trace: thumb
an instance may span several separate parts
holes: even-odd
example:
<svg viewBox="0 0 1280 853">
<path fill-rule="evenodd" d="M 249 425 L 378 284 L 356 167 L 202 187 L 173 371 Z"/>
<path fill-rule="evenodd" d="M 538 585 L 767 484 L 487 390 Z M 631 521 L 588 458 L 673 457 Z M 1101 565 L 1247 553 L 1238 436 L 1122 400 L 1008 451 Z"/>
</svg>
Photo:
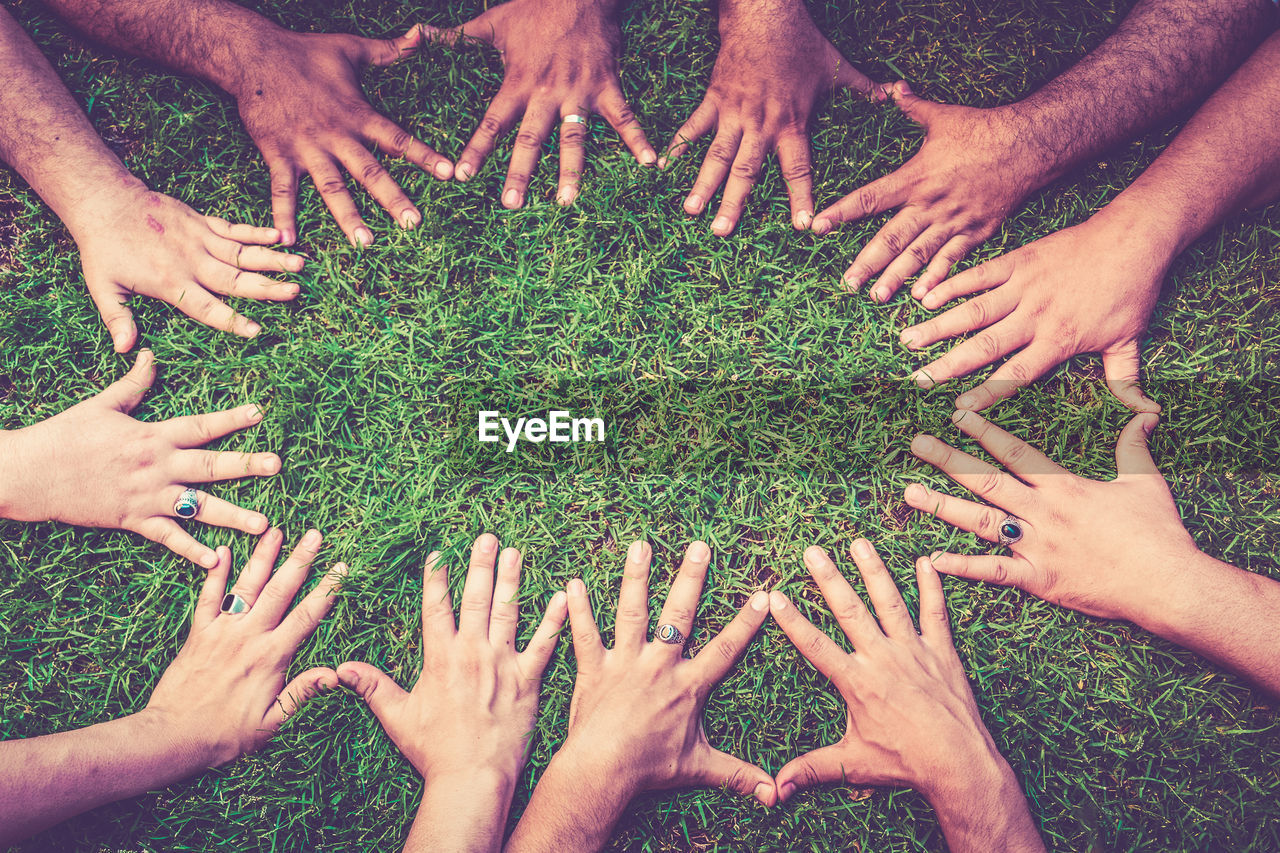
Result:
<svg viewBox="0 0 1280 853">
<path fill-rule="evenodd" d="M 406 700 L 409 694 L 405 691 L 389 676 L 377 668 L 367 663 L 349 661 L 340 665 L 337 670 L 337 677 L 341 684 L 361 696 L 373 714 L 385 725 L 386 715 L 393 713 L 395 709 Z"/>
<path fill-rule="evenodd" d="M 503 6 L 498 6 L 459 26 L 446 28 L 423 25 L 419 25 L 426 40 L 436 41 L 448 47 L 454 47 L 464 37 L 492 45 L 496 43 L 497 38 L 496 17 Z"/>
<path fill-rule="evenodd" d="M 1139 346 L 1137 340 L 1130 340 L 1113 349 L 1102 352 L 1103 368 L 1109 390 L 1126 407 L 1138 413 L 1160 413 L 1161 406 L 1145 395 L 1139 383 L 1139 373 L 1140 363 Z"/>
<path fill-rule="evenodd" d="M 148 348 L 140 351 L 131 369 L 120 379 L 110 385 L 96 396 L 97 400 L 115 410 L 127 414 L 133 411 L 153 384 L 156 376 L 153 354 Z"/>
<path fill-rule="evenodd" d="M 808 752 L 790 761 L 782 767 L 775 779 L 780 803 L 787 801 L 798 789 L 811 787 L 824 783 L 845 783 L 852 780 L 853 767 L 846 747 L 839 745 L 831 745 Z"/>
<path fill-rule="evenodd" d="M 908 82 L 898 81 L 891 87 L 890 94 L 896 106 L 909 118 L 927 130 L 940 109 L 940 105 L 915 95 Z"/>
<path fill-rule="evenodd" d="M 123 289 L 110 285 L 102 285 L 96 282 L 90 285 L 87 280 L 89 292 L 112 339 L 114 350 L 118 353 L 128 352 L 137 342 L 137 329 L 131 312 L 124 301 L 125 293 Z"/>
<path fill-rule="evenodd" d="M 700 770 L 689 782 L 695 785 L 725 788 L 739 794 L 752 797 L 767 808 L 779 802 L 773 777 L 762 769 L 727 753 L 708 747 Z"/>
<path fill-rule="evenodd" d="M 306 703 L 317 696 L 338 686 L 338 677 L 332 669 L 321 667 L 308 670 L 300 674 L 286 685 L 264 717 L 263 724 L 264 728 L 270 731 L 276 731 L 290 718 L 296 714 Z"/>
<path fill-rule="evenodd" d="M 422 25 L 414 25 L 402 36 L 390 39 L 370 39 L 357 37 L 359 41 L 363 60 L 366 64 L 377 67 L 388 66 L 414 53 L 418 49 L 423 39 L 424 33 Z"/>
<path fill-rule="evenodd" d="M 835 88 L 842 87 L 861 94 L 869 98 L 875 99 L 874 91 L 876 87 L 872 80 L 855 67 L 841 54 L 836 51 L 836 65 L 834 79 Z"/>
<path fill-rule="evenodd" d="M 1159 416 L 1153 413 L 1142 413 L 1131 419 L 1121 432 L 1116 445 L 1115 455 L 1118 475 L 1122 477 L 1128 475 L 1149 475 L 1162 476 L 1151 455 L 1148 442 L 1151 435 L 1159 424 Z"/>
</svg>

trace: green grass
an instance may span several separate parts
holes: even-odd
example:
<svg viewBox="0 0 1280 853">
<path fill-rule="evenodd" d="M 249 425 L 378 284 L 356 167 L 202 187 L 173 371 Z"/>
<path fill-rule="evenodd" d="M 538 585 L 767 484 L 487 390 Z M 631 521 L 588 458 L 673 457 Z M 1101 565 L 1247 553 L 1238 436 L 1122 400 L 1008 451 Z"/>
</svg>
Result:
<svg viewBox="0 0 1280 853">
<path fill-rule="evenodd" d="M 821 239 L 791 232 L 783 183 L 772 163 L 736 236 L 722 241 L 678 209 L 699 163 L 694 155 L 665 175 L 643 171 L 598 124 L 583 196 L 571 211 L 554 206 L 554 158 L 535 177 L 528 209 L 510 214 L 496 204 L 510 142 L 471 184 L 439 183 L 400 163 L 392 170 L 425 213 L 422 227 L 406 235 L 360 195 L 378 243 L 363 253 L 349 248 L 309 185 L 302 196 L 303 295 L 292 305 L 242 305 L 266 330 L 249 344 L 202 327 L 155 301 L 136 305 L 140 329 L 161 363 L 161 380 L 138 414 L 149 421 L 254 400 L 267 407 L 263 425 L 220 446 L 280 452 L 286 464 L 280 477 L 215 486 L 215 494 L 264 511 L 294 539 L 313 524 L 329 535 L 324 557 L 354 566 L 345 594 L 294 667 L 366 659 L 410 680 L 420 661 L 417 602 L 422 559 L 434 547 L 456 556 L 485 529 L 525 551 L 527 614 L 579 573 L 608 624 L 627 542 L 647 535 L 656 548 L 655 609 L 685 542 L 701 536 L 715 554 L 694 643 L 707 639 L 755 589 L 781 584 L 834 635 L 836 631 L 799 560 L 811 542 L 842 551 L 857 534 L 872 538 L 903 585 L 916 554 L 978 543 L 910 512 L 899 496 L 911 480 L 955 488 L 911 458 L 906 444 L 922 428 L 955 439 L 946 421 L 955 388 L 919 394 L 899 381 L 918 360 L 895 343 L 898 329 L 927 313 L 902 294 L 883 308 L 838 290 L 837 275 L 884 218 Z M 1130 626 L 1076 616 L 1014 591 L 946 581 L 957 643 L 991 732 L 1021 778 L 1049 844 L 1063 850 L 1280 850 L 1280 728 L 1267 698 L 1195 657 Z M 1145 348 L 1154 393 L 1168 412 L 1154 445 L 1192 534 L 1207 552 L 1273 577 L 1280 530 L 1274 425 L 1280 220 L 1274 209 L 1236 218 L 1195 245 L 1175 267 Z M 29 736 L 81 726 L 138 709 L 183 639 L 200 570 L 132 534 L 0 523 L 0 737 Z M 416 807 L 420 781 L 360 703 L 341 691 L 314 703 L 261 753 L 166 790 L 98 809 L 30 840 L 21 850 L 395 850 Z M 1124 10 L 1124 3 L 872 1 L 816 9 L 821 28 L 873 78 L 906 76 L 927 96 L 982 106 L 1016 98 L 1097 44 Z M 15 8 L 128 164 L 154 187 L 228 219 L 269 224 L 268 178 L 231 102 L 205 86 L 82 45 L 26 0 Z M 32 424 L 91 394 L 124 371 L 82 286 L 75 245 L 55 218 L 18 179 L 0 171 L 0 427 Z M 631 806 L 614 839 L 613 850 L 941 850 L 942 838 L 929 806 L 914 792 L 826 788 L 769 813 L 715 789 L 643 796 Z M 707 706 L 711 742 L 774 770 L 797 753 L 838 739 L 844 721 L 839 699 L 771 624 Z M 664 144 L 700 99 L 715 55 L 714 20 L 705 3 L 633 4 L 627 18 L 623 84 L 654 143 Z M 435 49 L 366 80 L 372 101 L 447 154 L 458 154 L 502 77 L 492 53 Z M 1085 476 L 1111 477 L 1114 437 L 1129 415 L 1107 394 L 1092 357 L 995 409 L 994 419 Z M 921 134 L 897 113 L 839 96 L 818 113 L 814 140 L 819 204 L 893 168 L 913 152 Z M 1169 137 L 1165 127 L 1038 195 L 976 254 L 989 258 L 1086 217 L 1149 163 Z M 473 441 L 475 405 L 538 410 L 554 403 L 604 412 L 612 424 L 610 445 L 503 454 Z M 292 0 L 262 10 L 289 27 L 390 35 L 414 21 L 450 24 L 480 12 L 480 5 L 313 4 Z M 566 642 L 546 675 L 539 729 L 514 816 L 563 736 L 575 668 Z M 198 537 L 247 557 L 251 539 L 196 527 Z"/>
</svg>

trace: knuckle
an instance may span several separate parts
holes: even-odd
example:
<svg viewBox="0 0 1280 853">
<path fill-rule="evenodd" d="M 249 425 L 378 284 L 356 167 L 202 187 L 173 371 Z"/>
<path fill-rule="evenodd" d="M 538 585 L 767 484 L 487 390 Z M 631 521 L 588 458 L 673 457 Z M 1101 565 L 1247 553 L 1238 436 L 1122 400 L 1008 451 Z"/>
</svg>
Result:
<svg viewBox="0 0 1280 853">
<path fill-rule="evenodd" d="M 734 147 L 724 142 L 714 142 L 709 147 L 706 156 L 707 159 L 723 166 L 728 167 L 732 165 L 736 151 Z"/>
<path fill-rule="evenodd" d="M 320 181 L 317 188 L 322 195 L 332 195 L 345 193 L 347 189 L 345 181 L 339 177 L 333 176 Z"/>
<path fill-rule="evenodd" d="M 984 333 L 973 338 L 974 346 L 977 351 L 989 362 L 997 359 L 1000 355 L 1000 349 L 999 342 L 995 336 L 988 333 Z"/>
<path fill-rule="evenodd" d="M 976 522 L 979 533 L 990 538 L 995 538 L 999 522 L 1003 517 L 992 508 L 988 507 L 980 511 L 977 517 Z"/>
<path fill-rule="evenodd" d="M 478 126 L 478 133 L 491 137 L 495 137 L 502 132 L 502 125 L 496 118 L 486 115 L 481 120 Z"/>
<path fill-rule="evenodd" d="M 980 494 L 990 494 L 996 492 L 999 488 L 1001 481 L 1001 475 L 995 471 L 986 471 L 980 475 L 976 482 L 977 490 Z"/>
<path fill-rule="evenodd" d="M 537 149 L 541 147 L 542 140 L 538 134 L 530 130 L 521 130 L 517 133 L 515 143 L 517 147 L 528 149 Z"/>
<path fill-rule="evenodd" d="M 907 245 L 903 236 L 900 232 L 894 231 L 886 231 L 881 233 L 880 237 L 882 242 L 888 251 L 895 256 L 900 254 L 905 250 Z"/>
<path fill-rule="evenodd" d="M 412 142 L 412 138 L 410 134 L 402 129 L 397 127 L 388 140 L 388 146 L 393 153 L 397 156 L 403 156 L 410 146 Z"/>
<path fill-rule="evenodd" d="M 745 162 L 737 159 L 731 166 L 730 173 L 734 176 L 749 183 L 754 183 L 758 175 L 759 167 L 753 162 Z"/>
<path fill-rule="evenodd" d="M 385 168 L 376 160 L 371 160 L 363 166 L 360 173 L 362 180 L 366 183 L 381 179 L 388 174 Z"/>
<path fill-rule="evenodd" d="M 972 327 L 984 327 L 989 324 L 990 319 L 989 310 L 985 300 L 981 299 L 973 299 L 968 302 L 965 309 L 968 321 Z"/>
<path fill-rule="evenodd" d="M 815 634 L 807 639 L 804 644 L 804 651 L 807 657 L 814 658 L 818 657 L 825 650 L 825 638 L 820 634 Z"/>
<path fill-rule="evenodd" d="M 792 163 L 782 169 L 782 175 L 785 181 L 789 182 L 793 182 L 811 179 L 813 173 L 810 164 L 806 162 L 800 162 L 798 163 Z"/>
<path fill-rule="evenodd" d="M 731 664 L 737 659 L 740 649 L 739 645 L 736 641 L 722 638 L 720 642 L 715 645 L 715 652 L 725 662 Z"/>
</svg>

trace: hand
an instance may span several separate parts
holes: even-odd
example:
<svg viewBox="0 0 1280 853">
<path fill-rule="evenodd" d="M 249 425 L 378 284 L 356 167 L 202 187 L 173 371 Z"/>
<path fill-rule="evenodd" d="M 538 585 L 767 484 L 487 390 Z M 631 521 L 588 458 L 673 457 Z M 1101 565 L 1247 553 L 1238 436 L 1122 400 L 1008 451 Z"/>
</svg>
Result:
<svg viewBox="0 0 1280 853">
<path fill-rule="evenodd" d="M 544 145 L 558 124 L 560 137 L 560 167 L 557 203 L 568 206 L 578 195 L 588 133 L 585 125 L 560 121 L 566 115 L 588 116 L 596 112 L 607 120 L 642 165 L 651 165 L 658 159 L 621 91 L 617 60 L 622 37 L 613 0 L 508 0 L 454 30 L 426 30 L 452 44 L 461 34 L 499 49 L 504 65 L 504 81 L 472 138 L 456 162 L 455 174 L 462 182 L 475 176 L 502 136 L 521 120 L 501 200 L 503 207 L 518 210 L 526 201 L 528 186 Z"/>
<path fill-rule="evenodd" d="M 198 542 L 173 520 L 173 507 L 188 484 L 277 474 L 282 464 L 274 453 L 235 453 L 192 449 L 258 423 L 263 416 L 256 406 L 172 419 L 156 424 L 140 422 L 129 416 L 156 378 L 152 353 L 143 349 L 129 373 L 97 395 L 35 425 L 0 435 L 0 516 L 20 521 L 59 521 L 82 526 L 118 528 L 136 532 L 211 570 L 218 563 L 214 551 Z M 267 518 L 199 491 L 197 521 L 259 534 L 267 529 Z"/>
<path fill-rule="evenodd" d="M 1058 466 L 1040 452 L 972 412 L 957 412 L 952 418 L 962 432 L 973 437 L 1015 476 L 1001 471 L 930 436 L 918 435 L 911 445 L 912 452 L 994 506 L 983 505 L 947 495 L 914 483 L 904 493 L 909 506 L 996 543 L 1003 518 L 1012 515 L 1021 520 L 1022 539 L 1010 546 L 1011 553 L 974 556 L 940 553 L 931 558 L 937 570 L 962 577 L 1018 587 L 1043 600 L 1098 617 L 1132 620 L 1141 624 L 1160 607 L 1156 600 L 1182 567 L 1195 564 L 1199 552 L 1183 525 L 1167 485 L 1152 460 L 1146 441 L 1158 424 L 1158 415 L 1144 414 L 1133 418 L 1121 433 L 1116 447 L 1117 479 L 1103 483 L 1080 478 Z"/>
<path fill-rule="evenodd" d="M 309 174 L 319 194 L 348 240 L 355 246 L 369 246 L 374 237 L 357 210 L 340 169 L 345 169 L 403 229 L 413 228 L 421 222 L 421 213 L 368 148 L 370 144 L 388 156 L 402 157 L 441 180 L 451 178 L 453 164 L 373 109 L 364 96 L 358 75 L 368 66 L 386 67 L 416 50 L 423 35 L 418 26 L 397 39 L 370 39 L 344 34 L 301 34 L 275 27 L 261 35 L 261 50 L 248 56 L 242 79 L 233 92 L 243 121 L 270 170 L 273 215 L 284 244 L 292 245 L 297 235 L 296 210 L 299 176 Z"/>
<path fill-rule="evenodd" d="M 108 329 L 116 352 L 125 353 L 136 344 L 138 333 L 131 311 L 124 303 L 133 292 L 160 299 L 203 324 L 244 337 L 255 337 L 260 331 L 259 325 L 234 311 L 217 295 L 286 302 L 299 295 L 299 285 L 272 280 L 253 271 L 298 272 L 303 268 L 303 258 L 264 248 L 268 244 L 280 242 L 280 231 L 230 223 L 220 218 L 201 215 L 173 198 L 151 191 L 130 177 L 124 190 L 101 195 L 86 204 L 67 222 L 80 250 L 86 285 Z"/>
<path fill-rule="evenodd" d="M 875 301 L 886 302 L 909 277 L 924 269 L 911 290 L 918 300 L 946 278 L 951 268 L 973 248 L 991 236 L 1014 208 L 1047 179 L 1042 173 L 1041 158 L 1015 108 L 981 109 L 934 103 L 915 96 L 906 82 L 897 82 L 889 91 L 896 105 L 927 132 L 920 150 L 899 169 L 858 189 L 814 216 L 812 229 L 824 235 L 843 222 L 857 221 L 897 207 L 898 211 L 863 248 L 843 276 L 846 286 L 856 290 L 878 275 L 879 279 L 870 294 Z"/>
<path fill-rule="evenodd" d="M 980 385 L 956 399 L 959 408 L 978 412 L 1015 393 L 1075 355 L 1100 351 L 1108 387 L 1121 402 L 1136 412 L 1160 412 L 1160 406 L 1146 396 L 1139 385 L 1140 344 L 1172 257 L 1155 235 L 1112 224 L 1105 214 L 1079 225 L 1059 231 L 1004 256 L 965 271 L 935 288 L 923 298 L 924 307 L 935 308 L 962 294 L 989 291 L 901 333 L 901 341 L 913 351 L 976 329 L 981 331 L 913 374 L 916 383 L 925 388 L 968 374 L 1004 356 L 1011 356 Z"/>
<path fill-rule="evenodd" d="M 789 194 L 793 227 L 808 228 L 813 216 L 811 156 L 807 124 L 820 96 L 841 86 L 881 100 L 881 90 L 849 63 L 815 26 L 801 3 L 792 0 L 757 2 L 742 10 L 740 3 L 722 2 L 719 28 L 721 45 L 705 98 L 673 138 L 667 154 L 658 161 L 660 169 L 689 149 L 690 144 L 715 129 L 716 134 L 683 209 L 691 215 L 701 214 L 721 184 L 726 188 L 711 230 L 720 237 L 734 232 L 767 154 L 776 151 Z"/>
<path fill-rule="evenodd" d="M 516 651 L 522 553 L 511 547 L 498 554 L 498 539 L 487 533 L 474 541 L 456 630 L 449 593 L 447 568 L 439 564 L 439 553 L 431 553 L 425 564 L 422 608 L 424 664 L 411 692 L 406 692 L 391 677 L 367 663 L 347 661 L 336 671 L 342 683 L 360 694 L 398 748 L 426 780 L 473 778 L 488 770 L 513 785 L 526 760 L 537 711 L 540 681 L 567 613 L 564 593 L 554 594 L 535 633 L 523 654 Z M 494 572 L 495 556 L 498 560 L 496 582 Z"/>
<path fill-rule="evenodd" d="M 727 674 L 763 623 L 768 610 L 767 595 L 758 591 L 734 619 L 691 660 L 683 657 L 683 646 L 645 640 L 649 623 L 648 582 L 652 551 L 646 542 L 634 542 L 628 550 L 615 621 L 615 647 L 609 651 L 603 647 L 582 580 L 574 579 L 568 584 L 568 609 L 578 673 L 571 704 L 568 737 L 557 758 L 567 757 L 608 775 L 608 784 L 634 793 L 692 785 L 725 787 L 770 806 L 777 800 L 772 777 L 760 768 L 710 746 L 702 725 L 702 710 L 713 686 Z M 686 637 L 690 634 L 710 559 L 710 550 L 704 542 L 691 543 L 661 613 L 658 625 L 672 625 Z"/>
<path fill-rule="evenodd" d="M 217 766 L 258 750 L 312 697 L 339 684 L 333 669 L 311 668 L 285 684 L 287 668 L 298 647 L 313 633 L 332 607 L 346 567 L 339 562 L 290 612 L 289 607 L 305 580 L 322 541 L 318 531 L 310 530 L 283 564 L 273 572 L 283 541 L 283 533 L 275 528 L 264 533 L 231 591 L 251 606 L 248 612 L 233 614 L 219 612 L 231 568 L 230 550 L 220 546 L 215 566 L 208 572 L 194 611 L 190 636 L 155 688 L 142 715 L 160 721 L 160 727 L 184 753 L 198 752 L 208 766 Z"/>
</svg>

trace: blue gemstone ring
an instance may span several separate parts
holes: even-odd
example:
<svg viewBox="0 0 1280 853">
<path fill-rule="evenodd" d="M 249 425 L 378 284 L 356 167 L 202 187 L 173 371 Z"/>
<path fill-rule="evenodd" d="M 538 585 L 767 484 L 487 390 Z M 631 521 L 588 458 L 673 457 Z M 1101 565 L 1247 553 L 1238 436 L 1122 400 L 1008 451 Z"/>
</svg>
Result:
<svg viewBox="0 0 1280 853">
<path fill-rule="evenodd" d="M 683 645 L 686 639 L 680 630 L 673 625 L 669 624 L 663 624 L 658 627 L 655 637 L 660 642 L 671 645 Z"/>
<path fill-rule="evenodd" d="M 181 494 L 175 503 L 173 508 L 174 514 L 181 518 L 188 519 L 193 517 L 199 512 L 199 503 L 197 490 L 188 487 Z"/>
<path fill-rule="evenodd" d="M 1019 519 L 1013 516 L 1006 516 L 1000 523 L 997 530 L 999 542 L 1005 546 L 1010 546 L 1022 539 L 1023 535 L 1023 522 Z"/>
</svg>

